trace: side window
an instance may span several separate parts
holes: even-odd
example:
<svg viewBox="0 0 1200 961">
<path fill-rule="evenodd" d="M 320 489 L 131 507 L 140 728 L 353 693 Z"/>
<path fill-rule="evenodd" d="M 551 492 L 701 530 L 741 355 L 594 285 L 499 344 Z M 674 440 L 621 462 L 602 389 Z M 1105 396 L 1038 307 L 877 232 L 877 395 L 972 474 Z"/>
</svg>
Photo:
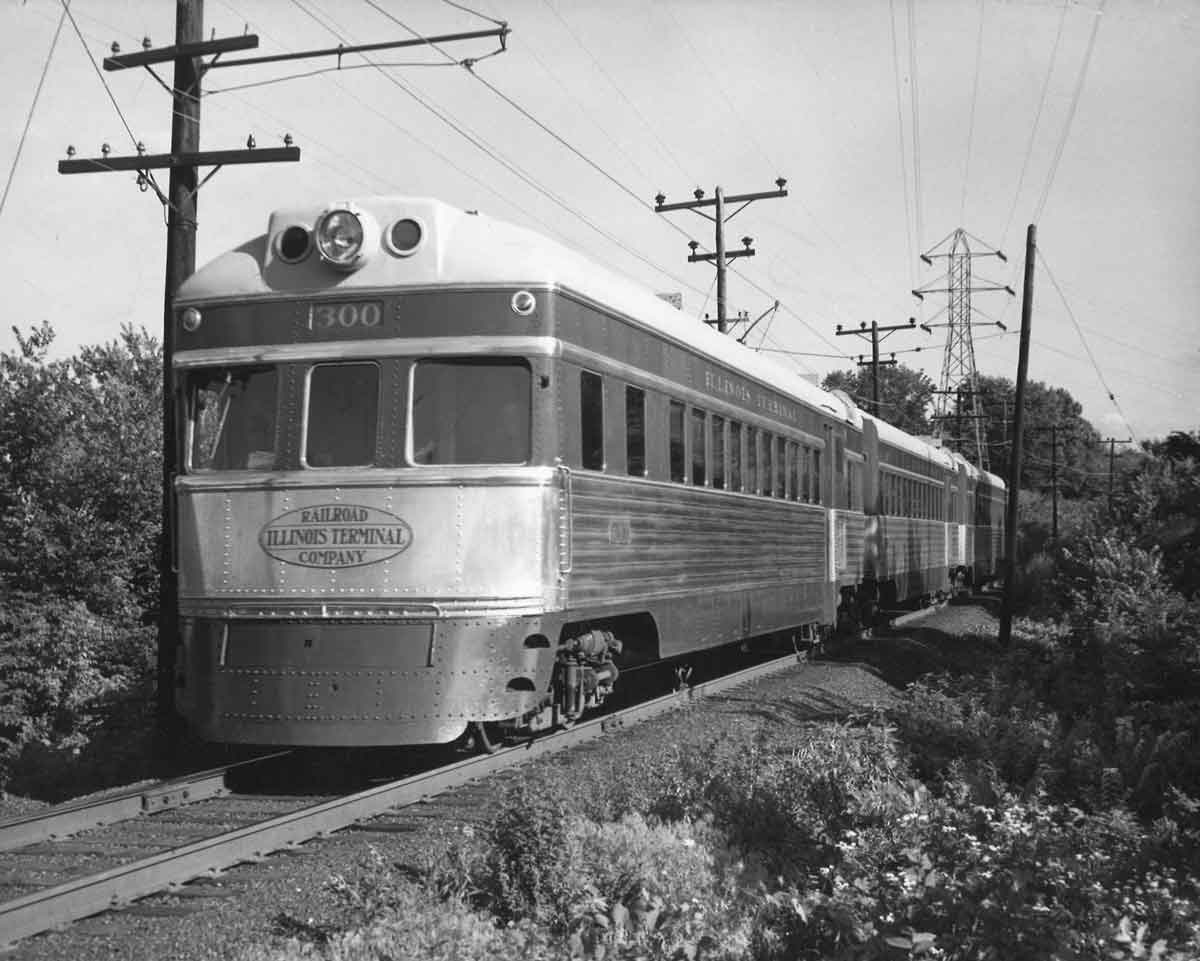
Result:
<svg viewBox="0 0 1200 961">
<path fill-rule="evenodd" d="M 714 489 L 725 489 L 725 418 L 714 414 L 709 416 L 710 434 L 710 445 L 712 469 L 712 485 Z"/>
<path fill-rule="evenodd" d="M 822 503 L 821 476 L 822 451 L 816 448 L 813 452 L 813 485 L 812 489 L 813 497 L 813 503 Z"/>
<path fill-rule="evenodd" d="M 742 425 L 732 420 L 729 424 L 729 443 L 728 447 L 729 461 L 729 486 L 732 491 L 742 491 L 742 476 L 741 467 Z"/>
<path fill-rule="evenodd" d="M 764 496 L 773 496 L 773 488 L 775 471 L 774 456 L 774 436 L 764 430 L 760 435 L 762 440 L 762 451 L 760 491 Z"/>
<path fill-rule="evenodd" d="M 773 451 L 772 496 L 779 497 L 784 497 L 784 439 L 777 436 L 772 441 Z"/>
<path fill-rule="evenodd" d="M 747 443 L 747 452 L 745 476 L 745 489 L 747 493 L 754 494 L 759 493 L 758 466 L 759 461 L 758 452 L 758 438 L 759 432 L 757 428 L 748 425 L 746 429 Z"/>
<path fill-rule="evenodd" d="M 584 469 L 603 470 L 604 466 L 603 381 L 601 375 L 582 370 L 580 377 L 580 419 L 581 464 Z"/>
<path fill-rule="evenodd" d="M 703 486 L 706 481 L 706 458 L 705 454 L 706 414 L 703 410 L 692 408 L 691 413 L 691 440 L 692 448 L 691 471 L 691 483 L 697 486 Z"/>
<path fill-rule="evenodd" d="M 801 485 L 800 494 L 800 498 L 803 502 L 807 503 L 811 502 L 810 484 L 811 456 L 811 452 L 808 447 L 802 445 L 799 450 L 800 462 L 800 479 Z"/>
<path fill-rule="evenodd" d="M 679 483 L 684 483 L 686 474 L 685 441 L 685 407 L 681 402 L 671 400 L 669 404 L 669 458 L 670 480 Z"/>
<path fill-rule="evenodd" d="M 633 476 L 646 476 L 645 392 L 636 387 L 627 385 L 625 390 L 626 410 L 626 435 L 627 473 Z"/>
</svg>

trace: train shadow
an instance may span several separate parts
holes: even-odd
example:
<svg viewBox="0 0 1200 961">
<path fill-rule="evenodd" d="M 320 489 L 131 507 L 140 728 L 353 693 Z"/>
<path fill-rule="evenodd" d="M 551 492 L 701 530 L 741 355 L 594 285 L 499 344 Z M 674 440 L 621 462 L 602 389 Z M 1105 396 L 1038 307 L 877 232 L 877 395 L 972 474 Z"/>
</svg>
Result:
<svg viewBox="0 0 1200 961">
<path fill-rule="evenodd" d="M 859 662 L 870 666 L 887 682 L 896 688 L 904 688 L 920 677 L 930 674 L 970 675 L 989 670 L 1003 651 L 998 642 L 994 599 L 985 595 L 974 595 L 944 609 L 926 621 L 913 622 L 900 627 L 885 626 L 874 629 L 869 636 L 844 639 L 826 653 L 829 659 L 842 662 Z"/>
</svg>

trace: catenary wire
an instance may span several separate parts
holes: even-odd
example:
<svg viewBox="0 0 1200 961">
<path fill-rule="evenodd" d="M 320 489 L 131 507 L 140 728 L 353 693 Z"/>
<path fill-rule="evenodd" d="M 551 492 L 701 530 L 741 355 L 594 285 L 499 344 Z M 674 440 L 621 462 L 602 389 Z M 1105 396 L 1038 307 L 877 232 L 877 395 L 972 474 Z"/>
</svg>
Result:
<svg viewBox="0 0 1200 961">
<path fill-rule="evenodd" d="M 536 118 L 509 97 L 505 95 L 482 77 L 472 71 L 472 75 L 495 93 L 559 142 L 594 168 L 604 173 L 605 177 L 620 187 L 622 191 L 633 198 L 641 206 L 642 202 L 635 192 L 618 181 Z M 697 288 L 665 270 L 626 245 L 622 245 L 627 252 L 649 266 L 694 291 L 699 292 Z M 412 34 L 418 35 L 413 29 L 390 13 L 379 7 L 375 0 L 364 0 L 364 2 Z M 568 206 L 563 207 L 614 243 L 620 243 L 605 231 Z M 828 344 L 828 340 L 824 337 L 795 312 L 781 302 L 781 306 L 806 327 Z M 760 285 L 736 271 L 732 271 L 735 275 L 766 296 L 777 299 Z M 669 221 L 675 229 L 690 237 L 683 229 Z M 544 190 L 540 186 L 530 182 L 535 189 Z M 434 44 L 434 49 L 440 49 Z"/>
<path fill-rule="evenodd" d="M 551 4 L 548 0 L 542 0 L 543 4 L 558 21 L 590 60 L 592 64 L 601 74 L 631 110 L 636 114 L 664 154 L 689 182 L 695 183 L 696 179 L 684 168 L 676 155 L 659 135 L 656 128 L 624 92 L 563 17 Z"/>
<path fill-rule="evenodd" d="M 14 154 L 3 192 L 0 196 L 0 215 L 2 215 L 18 166 L 20 159 L 36 110 L 48 71 L 63 27 L 67 16 L 68 9 L 65 4 L 44 61 L 29 109 Z"/>
<path fill-rule="evenodd" d="M 1054 71 L 1070 0 L 1063 0 L 1054 41 L 1051 51 L 1049 64 L 1043 82 L 1038 106 L 1035 114 L 1012 202 L 1000 239 L 1000 248 L 1004 248 L 1015 214 L 1026 176 L 1040 122 L 1045 105 L 1052 76 Z"/>
<path fill-rule="evenodd" d="M 1047 178 L 1033 217 L 1035 223 L 1039 221 L 1053 185 L 1058 167 L 1066 147 L 1073 121 L 1083 90 L 1107 0 L 1102 0 L 1094 15 L 1094 22 L 1063 128 Z"/>
<path fill-rule="evenodd" d="M 1075 328 L 1081 342 L 1104 389 L 1132 436 L 1136 439 L 1136 435 L 1131 426 L 1114 393 L 1107 382 L 1074 314 L 1040 249 L 1037 249 L 1037 256 L 1064 306 Z"/>
<path fill-rule="evenodd" d="M 702 293 L 701 289 L 662 268 L 596 223 L 557 194 L 541 184 L 518 165 L 501 154 L 484 139 L 458 123 L 436 104 L 385 71 L 379 70 L 379 74 L 477 148 L 532 188 L 608 241 L 655 271 L 670 278 L 675 282 L 697 293 Z M 406 29 L 410 29 L 371 0 L 363 1 Z"/>
</svg>

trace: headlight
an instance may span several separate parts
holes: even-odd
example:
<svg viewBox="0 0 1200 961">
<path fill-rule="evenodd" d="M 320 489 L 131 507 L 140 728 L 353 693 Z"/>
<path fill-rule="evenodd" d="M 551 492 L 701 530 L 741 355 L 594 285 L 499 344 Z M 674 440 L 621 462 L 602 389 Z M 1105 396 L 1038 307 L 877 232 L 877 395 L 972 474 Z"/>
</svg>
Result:
<svg viewBox="0 0 1200 961">
<path fill-rule="evenodd" d="M 366 260 L 365 244 L 368 233 L 368 227 L 363 216 L 345 207 L 335 207 L 322 214 L 316 225 L 314 233 L 316 245 L 321 258 L 333 267 L 346 271 L 357 269 Z"/>
</svg>

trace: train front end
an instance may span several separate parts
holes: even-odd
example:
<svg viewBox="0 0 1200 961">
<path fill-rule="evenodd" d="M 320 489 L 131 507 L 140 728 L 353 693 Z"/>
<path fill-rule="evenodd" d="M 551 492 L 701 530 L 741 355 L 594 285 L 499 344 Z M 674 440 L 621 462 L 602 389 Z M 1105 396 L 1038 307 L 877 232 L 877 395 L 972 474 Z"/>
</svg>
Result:
<svg viewBox="0 0 1200 961">
<path fill-rule="evenodd" d="M 563 557 L 562 474 L 552 463 L 554 420 L 549 386 L 555 346 L 546 305 L 536 286 L 510 283 L 503 236 L 489 222 L 430 200 L 376 199 L 275 212 L 265 234 L 217 259 L 187 281 L 176 300 L 173 361 L 180 439 L 174 526 L 181 620 L 175 667 L 177 707 L 200 738 L 227 743 L 339 746 L 441 743 L 461 735 L 469 722 L 517 718 L 536 709 L 550 682 Z"/>
</svg>

